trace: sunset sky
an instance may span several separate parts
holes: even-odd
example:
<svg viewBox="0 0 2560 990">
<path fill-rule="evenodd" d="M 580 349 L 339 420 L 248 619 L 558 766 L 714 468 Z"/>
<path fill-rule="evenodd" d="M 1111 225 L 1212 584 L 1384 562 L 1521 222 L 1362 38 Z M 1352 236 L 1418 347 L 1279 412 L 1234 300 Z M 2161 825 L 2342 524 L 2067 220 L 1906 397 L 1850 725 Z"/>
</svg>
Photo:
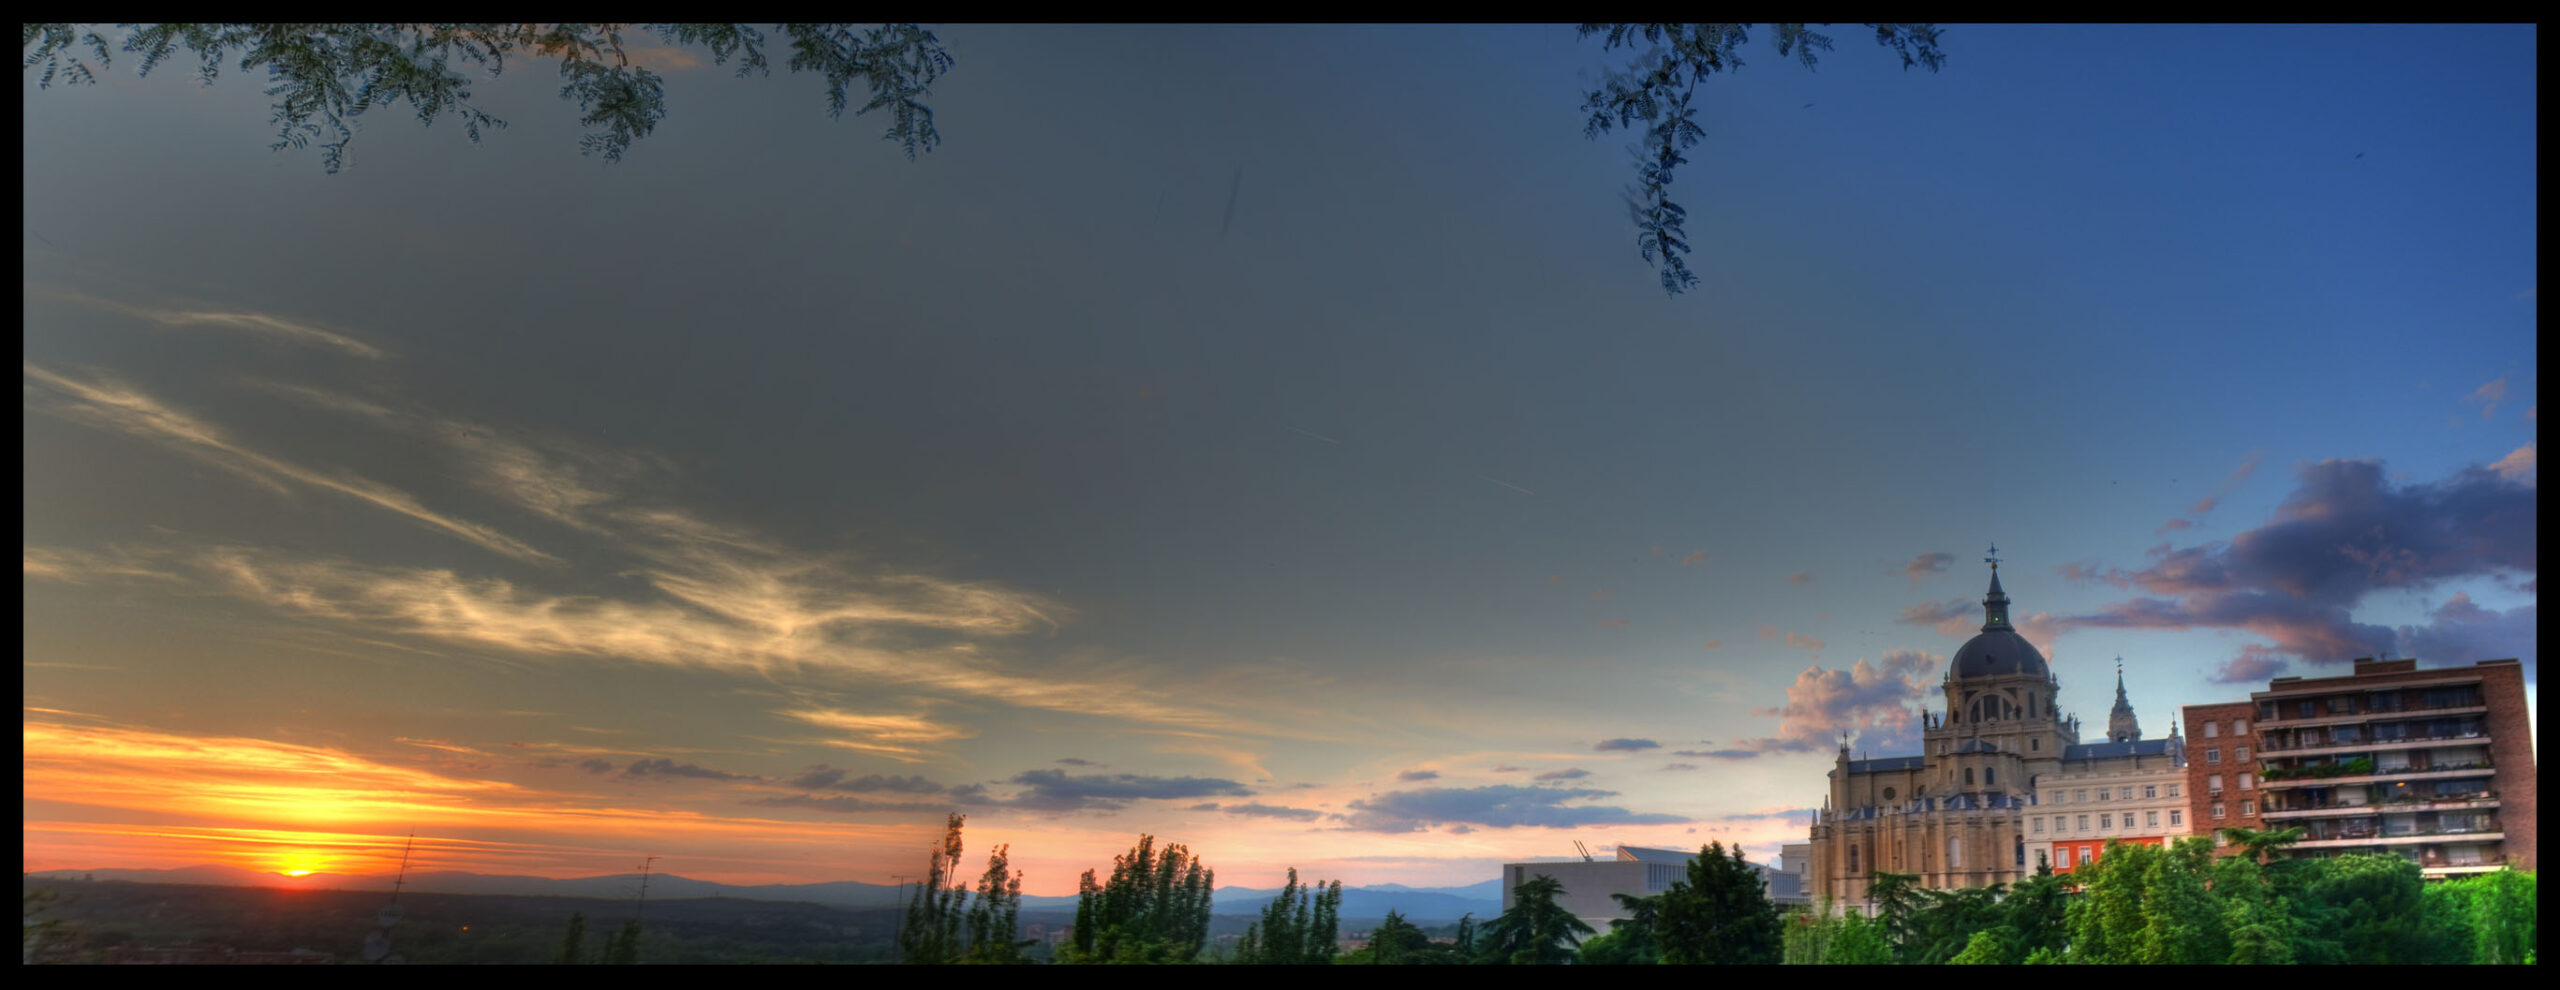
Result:
<svg viewBox="0 0 2560 990">
<path fill-rule="evenodd" d="M 200 87 L 189 55 L 141 79 L 122 57 L 92 86 L 23 87 L 24 867 L 384 871 L 414 828 L 424 868 L 574 877 L 655 868 L 726 883 L 885 882 L 918 868 L 947 811 L 967 813 L 970 857 L 1007 842 L 1032 894 L 1061 894 L 1144 832 L 1192 847 L 1229 883 L 1275 887 L 1286 867 L 1352 884 L 1474 884 L 1501 864 L 1591 847 L 1741 842 L 1757 861 L 1803 833 L 1842 731 L 1875 756 L 1911 751 L 1946 658 L 1976 629 L 1992 542 L 2023 630 L 2052 658 L 2067 708 L 2102 726 L 2118 656 L 2146 731 L 2165 735 L 2175 710 L 2387 650 L 2434 666 L 2520 656 L 2536 689 L 2537 31 L 2527 27 L 1949 27 L 1944 72 L 1907 71 L 1850 25 L 1813 73 L 1752 40 L 1748 67 L 1700 88 L 1706 137 L 1678 178 L 1701 286 L 1667 298 L 1633 247 L 1628 137 L 1582 137 L 1581 92 L 1629 58 L 1563 27 L 1013 28 L 938 28 L 958 64 L 930 96 L 945 144 L 909 163 L 870 117 L 830 121 L 814 77 L 748 78 L 662 50 L 670 113 L 619 165 L 584 157 L 551 68 L 522 62 L 475 94 L 511 125 L 473 146 L 454 123 L 377 108 L 333 176 L 312 151 L 274 152 L 262 79 L 233 70 Z"/>
</svg>

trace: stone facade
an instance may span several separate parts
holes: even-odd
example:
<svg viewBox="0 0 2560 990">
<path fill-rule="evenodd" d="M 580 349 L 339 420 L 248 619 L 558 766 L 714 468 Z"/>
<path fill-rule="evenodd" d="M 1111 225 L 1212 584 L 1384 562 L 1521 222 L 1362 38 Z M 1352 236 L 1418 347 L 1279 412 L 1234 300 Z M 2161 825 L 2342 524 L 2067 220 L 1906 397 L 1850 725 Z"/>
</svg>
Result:
<svg viewBox="0 0 2560 990">
<path fill-rule="evenodd" d="M 1995 563 L 1982 632 L 1956 653 L 1943 684 L 1944 712 L 1923 714 L 1922 754 L 1853 760 L 1845 743 L 1836 756 L 1825 801 L 1810 832 L 1813 894 L 1843 905 L 1865 908 L 1870 877 L 1876 871 L 1917 874 L 1925 887 L 1945 889 L 2014 882 L 2036 872 L 2030 842 L 2049 850 L 2054 836 L 2035 837 L 2030 815 L 2052 816 L 2040 807 L 2040 795 L 2064 779 L 2140 775 L 2136 788 L 2158 787 L 2177 776 L 2178 741 L 2174 738 L 2081 745 L 2078 721 L 2056 708 L 2059 684 L 2044 660 L 2011 626 Z M 2134 811 L 2168 810 L 2169 798 L 2128 803 Z"/>
</svg>

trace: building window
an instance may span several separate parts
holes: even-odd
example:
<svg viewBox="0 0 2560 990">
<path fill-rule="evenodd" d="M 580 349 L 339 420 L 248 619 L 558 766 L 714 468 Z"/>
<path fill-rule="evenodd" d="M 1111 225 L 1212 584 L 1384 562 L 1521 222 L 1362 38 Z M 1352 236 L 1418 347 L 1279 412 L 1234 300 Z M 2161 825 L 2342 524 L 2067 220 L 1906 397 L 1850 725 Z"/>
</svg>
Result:
<svg viewBox="0 0 2560 990">
<path fill-rule="evenodd" d="M 2213 803 L 2210 808 L 2213 819 L 2221 819 L 2226 818 L 2225 805 L 2218 803 Z"/>
<path fill-rule="evenodd" d="M 2032 831 L 2036 834 L 2042 834 L 2045 830 L 2045 821 L 2040 817 L 2032 820 Z"/>
<path fill-rule="evenodd" d="M 2145 813 L 2145 827 L 2148 829 L 2156 829 L 2159 825 L 2159 812 L 2155 811 L 2149 811 Z"/>
<path fill-rule="evenodd" d="M 2254 777 L 2252 773 L 2247 772 L 2243 772 L 2238 775 L 2238 782 L 2239 788 L 2244 790 L 2253 789 L 2254 783 Z"/>
<path fill-rule="evenodd" d="M 2119 799 L 2128 801 L 2133 800 L 2133 788 L 2130 786 L 2124 786 L 2119 788 Z"/>
<path fill-rule="evenodd" d="M 2208 776 L 2208 789 L 2209 793 L 2219 794 L 2223 789 L 2223 780 L 2222 776 L 2218 774 Z"/>
<path fill-rule="evenodd" d="M 2173 798 L 2180 797 L 2181 787 L 2178 783 L 2168 783 L 2166 793 L 2168 797 Z"/>
<path fill-rule="evenodd" d="M 2222 755 L 2220 748 L 2216 747 L 2209 747 L 2206 752 L 2207 764 L 2220 764 Z"/>
<path fill-rule="evenodd" d="M 1848 856 L 1849 872 L 1854 875 L 1861 872 L 1859 863 L 1860 859 L 1858 848 L 1854 844 L 1848 848 Z"/>
<path fill-rule="evenodd" d="M 2099 816 L 2100 822 L 2100 828 L 2103 830 L 2113 828 L 2113 814 L 2102 814 Z"/>
<path fill-rule="evenodd" d="M 2065 816 L 2055 816 L 2053 824 L 2055 832 L 2059 833 L 2067 830 L 2067 824 Z"/>
<path fill-rule="evenodd" d="M 1963 781 L 1966 786 L 1971 786 L 1975 783 L 1974 772 L 1972 768 L 1968 767 L 1963 770 Z"/>
<path fill-rule="evenodd" d="M 2040 739 L 2032 738 L 2030 740 L 2030 747 L 2031 751 L 2035 751 L 2040 750 Z"/>
<path fill-rule="evenodd" d="M 2248 722 L 2244 719 L 2235 719 L 2232 724 L 2232 733 L 2235 737 L 2244 736 L 2248 733 Z"/>
<path fill-rule="evenodd" d="M 2088 799 L 2088 792 L 2084 789 L 2078 789 L 2073 792 L 2073 801 L 2076 803 L 2086 803 Z"/>
<path fill-rule="evenodd" d="M 2096 800 L 2100 802 L 2104 802 L 2109 800 L 2110 790 L 2104 787 L 2096 789 Z"/>
<path fill-rule="evenodd" d="M 1984 773 L 1984 784 L 1987 786 L 1996 785 L 1996 768 L 1985 768 Z"/>
<path fill-rule="evenodd" d="M 2086 832 L 2089 828 L 2089 816 L 2085 814 L 2077 816 L 2077 830 Z"/>
<path fill-rule="evenodd" d="M 2145 785 L 2143 788 L 2143 797 L 2146 799 L 2154 799 L 2158 797 L 2158 790 L 2157 785 Z"/>
<path fill-rule="evenodd" d="M 2218 738 L 2219 724 L 2214 722 L 2206 722 L 2203 727 L 2203 734 L 2204 738 Z"/>
<path fill-rule="evenodd" d="M 2241 802 L 2241 812 L 2242 816 L 2246 817 L 2255 815 L 2255 806 L 2254 801 L 2245 800 Z"/>
<path fill-rule="evenodd" d="M 2173 809 L 2169 811 L 2169 823 L 2171 827 L 2178 827 L 2183 825 L 2181 810 Z"/>
<path fill-rule="evenodd" d="M 2297 710 L 2299 718 L 2311 718 L 2316 717 L 2317 712 L 2315 700 L 2304 699 L 2298 702 Z"/>
<path fill-rule="evenodd" d="M 2060 849 L 2060 868 L 2067 870 L 2075 866 L 2075 851 L 2073 847 L 2065 846 Z"/>
<path fill-rule="evenodd" d="M 1950 837 L 1947 841 L 1947 850 L 1946 867 L 1951 870 L 1961 867 L 1961 858 L 1960 854 L 1961 842 L 1958 837 Z"/>
<path fill-rule="evenodd" d="M 2236 748 L 2235 762 L 2246 763 L 2250 758 L 2250 749 L 2246 746 L 2240 746 Z"/>
</svg>

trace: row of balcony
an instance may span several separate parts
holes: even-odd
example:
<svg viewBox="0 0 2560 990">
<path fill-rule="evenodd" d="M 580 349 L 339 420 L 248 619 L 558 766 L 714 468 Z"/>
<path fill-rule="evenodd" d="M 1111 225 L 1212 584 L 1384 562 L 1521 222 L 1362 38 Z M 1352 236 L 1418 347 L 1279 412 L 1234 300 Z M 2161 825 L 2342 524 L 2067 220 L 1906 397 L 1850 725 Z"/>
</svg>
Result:
<svg viewBox="0 0 2560 990">
<path fill-rule="evenodd" d="M 2428 811 L 2459 811 L 2498 808 L 2501 803 L 2493 793 L 2467 797 L 2412 797 L 2376 802 L 2355 802 L 2335 801 L 2301 802 L 2286 800 L 2280 803 L 2271 801 L 2263 810 L 2263 816 L 2270 820 L 2335 817 Z"/>
<path fill-rule="evenodd" d="M 2261 726 L 2310 726 L 2383 720 L 2416 715 L 2438 715 L 2487 710 L 2485 701 L 2479 698 L 2461 701 L 2433 704 L 2417 703 L 2386 709 L 2351 706 L 2347 711 L 2329 711 L 2326 706 L 2318 706 L 2312 715 L 2300 715 L 2298 706 L 2289 703 L 2280 705 L 2275 712 L 2261 707 L 2258 719 Z"/>
<path fill-rule="evenodd" d="M 2406 735 L 2386 738 L 2378 737 L 2367 739 L 2330 739 L 2300 745 L 2279 736 L 2263 737 L 2259 748 L 2262 753 L 2287 753 L 2299 755 L 2311 755 L 2328 751 L 2402 748 L 2407 746 L 2430 745 L 2448 742 L 2489 742 L 2489 737 L 2484 727 L 2474 727 L 2467 730 L 2446 734 Z"/>
</svg>

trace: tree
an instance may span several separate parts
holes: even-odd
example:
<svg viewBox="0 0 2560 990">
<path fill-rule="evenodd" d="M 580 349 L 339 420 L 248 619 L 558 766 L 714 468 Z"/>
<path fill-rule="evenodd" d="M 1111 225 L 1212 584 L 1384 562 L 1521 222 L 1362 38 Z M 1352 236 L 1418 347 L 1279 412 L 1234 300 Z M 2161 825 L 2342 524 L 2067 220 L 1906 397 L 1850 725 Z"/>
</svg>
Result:
<svg viewBox="0 0 2560 990">
<path fill-rule="evenodd" d="M 1427 934 L 1401 916 L 1400 912 L 1391 909 L 1371 933 L 1368 945 L 1346 957 L 1345 961 L 1381 965 L 1403 965 L 1430 961 L 1432 946 Z"/>
<path fill-rule="evenodd" d="M 2059 955 L 2066 942 L 2065 909 L 2067 901 L 2066 884 L 2047 866 L 2042 866 L 2035 874 L 2011 886 L 2008 896 L 2001 901 L 2001 923 L 2017 933 L 2017 946 L 2020 953 L 2028 955 L 2042 949 Z"/>
<path fill-rule="evenodd" d="M 2230 954 L 2222 917 L 2206 890 L 2205 873 L 2212 857 L 2210 840 L 2187 839 L 2149 858 L 2142 876 L 2141 907 L 2143 924 L 2134 939 L 2133 956 L 2138 963 L 2159 965 L 2224 963 Z"/>
<path fill-rule="evenodd" d="M 71 24 L 22 24 L 23 65 L 44 65 L 38 84 L 95 82 L 84 51 L 103 69 L 117 51 L 137 56 L 142 76 L 182 48 L 200 59 L 199 78 L 209 84 L 235 55 L 239 70 L 267 72 L 279 136 L 273 148 L 304 147 L 318 136 L 325 171 L 339 171 L 359 117 L 375 106 L 406 102 L 424 124 L 452 112 L 472 141 L 507 124 L 472 102 L 470 66 L 499 76 L 508 56 L 559 61 L 563 98 L 576 101 L 586 133 L 581 150 L 617 162 L 635 139 L 648 135 L 665 114 L 662 76 L 634 63 L 625 39 L 651 35 L 669 47 L 700 49 L 721 67 L 736 59 L 738 76 L 769 73 L 766 35 L 746 24 L 133 24 L 118 42 Z M 860 80 L 871 94 L 855 115 L 886 109 L 892 120 L 884 137 L 901 145 L 909 158 L 939 142 L 931 110 L 920 101 L 953 62 L 932 33 L 914 25 L 782 24 L 793 71 L 814 71 L 826 80 L 830 116 L 840 118 L 850 103 L 848 87 Z"/>
<path fill-rule="evenodd" d="M 1977 930 L 1970 936 L 1963 950 L 1947 960 L 1947 964 L 1972 965 L 1994 965 L 2008 962 L 2008 947 L 1998 930 Z"/>
<path fill-rule="evenodd" d="M 2536 874 L 2508 869 L 2448 883 L 2467 893 L 2467 925 L 2472 938 L 2470 962 L 2481 964 L 2531 964 L 2538 939 L 2538 910 Z"/>
<path fill-rule="evenodd" d="M 1486 962 L 1515 965 L 1550 965 L 1568 962 L 1582 938 L 1596 931 L 1555 901 L 1565 892 L 1560 881 L 1542 874 L 1517 885 L 1513 891 L 1513 907 L 1485 926 L 1479 937 L 1480 950 Z"/>
<path fill-rule="evenodd" d="M 578 103 L 582 152 L 615 161 L 666 116 L 663 77 L 634 61 L 629 41 L 647 37 L 672 48 L 701 50 L 718 66 L 737 59 L 737 75 L 770 74 L 765 32 L 747 24 L 130 24 L 119 39 L 69 23 L 22 24 L 22 65 L 42 68 L 38 86 L 96 81 L 89 59 L 106 68 L 118 52 L 135 56 L 143 76 L 183 48 L 197 57 L 199 78 L 209 84 L 233 58 L 241 71 L 266 71 L 278 134 L 274 149 L 307 147 L 318 137 L 324 170 L 339 172 L 359 118 L 376 106 L 405 102 L 425 125 L 450 112 L 473 142 L 508 124 L 472 102 L 470 68 L 501 75 L 509 56 L 558 62 L 564 98 Z M 1630 204 L 1640 256 L 1660 270 L 1665 292 L 1675 295 L 1698 282 L 1681 257 L 1690 252 L 1685 210 L 1666 194 L 1685 153 L 1706 135 L 1690 102 L 1696 86 L 1714 72 L 1738 70 L 1752 24 L 1585 24 L 1581 36 L 1603 35 L 1605 51 L 1644 44 L 1650 50 L 1584 96 L 1587 139 L 1617 128 L 1644 129 Z M 885 109 L 892 120 L 883 137 L 899 144 L 910 160 L 939 142 L 932 111 L 921 101 L 954 62 L 933 33 L 915 25 L 781 24 L 793 71 L 814 71 L 826 80 L 830 117 L 840 118 L 851 102 L 847 89 L 859 79 L 871 94 L 854 115 Z M 1941 68 L 1937 27 L 1924 24 L 1873 24 L 1879 44 L 1897 51 L 1905 67 Z M 1832 40 L 1804 23 L 1770 25 L 1778 54 L 1812 68 Z"/>
<path fill-rule="evenodd" d="M 1760 871 L 1745 860 L 1740 846 L 1727 850 L 1718 842 L 1711 843 L 1688 863 L 1686 876 L 1661 895 L 1653 931 L 1663 962 L 1671 964 L 1776 964 L 1782 951 L 1782 932 L 1776 907 L 1768 900 Z"/>
<path fill-rule="evenodd" d="M 968 889 L 955 875 L 963 850 L 962 833 L 965 816 L 954 813 L 947 818 L 945 835 L 930 853 L 927 871 L 908 903 L 896 943 L 900 961 L 913 964 L 942 964 L 958 962 L 966 955 L 962 934 Z"/>
<path fill-rule="evenodd" d="M 1911 913 L 1899 955 L 1906 962 L 1927 965 L 1944 963 L 1966 950 L 1974 933 L 1999 926 L 2003 912 L 1998 904 L 2004 887 L 1995 884 L 1991 887 L 1918 891 L 1923 906 Z"/>
<path fill-rule="evenodd" d="M 1238 948 L 1237 962 L 1253 964 L 1310 965 L 1331 963 L 1336 952 L 1338 937 L 1338 910 L 1341 894 L 1340 881 L 1301 887 L 1295 869 L 1290 869 L 1282 892 L 1263 910 L 1260 920 L 1249 928 Z"/>
<path fill-rule="evenodd" d="M 604 950 L 604 963 L 610 965 L 632 965 L 637 963 L 639 946 L 642 930 L 640 921 L 636 918 L 627 920 L 616 933 L 609 937 Z"/>
<path fill-rule="evenodd" d="M 2281 829 L 2261 830 L 2233 826 L 2220 829 L 2220 834 L 2229 840 L 2232 845 L 2240 847 L 2244 855 L 2262 864 L 2269 862 L 2270 856 L 2302 840 L 2306 831 L 2300 826 Z"/>
<path fill-rule="evenodd" d="M 1168 844 L 1157 850 L 1152 835 L 1144 835 L 1129 853 L 1115 858 L 1114 870 L 1106 882 L 1098 882 L 1090 869 L 1081 877 L 1074 943 L 1065 961 L 1083 963 L 1144 963 L 1194 961 L 1207 942 L 1214 875 L 1181 844 Z"/>
<path fill-rule="evenodd" d="M 1678 166 L 1689 161 L 1683 154 L 1705 135 L 1690 101 L 1697 85 L 1714 72 L 1736 70 L 1744 64 L 1739 56 L 1752 24 L 1584 24 L 1581 36 L 1604 35 L 1604 51 L 1643 43 L 1651 48 L 1628 68 L 1585 94 L 1585 137 L 1594 139 L 1614 128 L 1643 129 L 1642 149 L 1637 154 L 1637 182 L 1629 206 L 1638 230 L 1637 244 L 1644 259 L 1659 268 L 1666 293 L 1675 295 L 1698 282 L 1680 257 L 1690 251 L 1685 228 L 1686 210 L 1669 200 L 1667 190 Z M 1935 26 L 1924 24 L 1872 24 L 1879 44 L 1896 50 L 1906 71 L 1917 64 L 1935 72 L 1944 63 Z M 1778 56 L 1793 57 L 1810 70 L 1832 46 L 1830 39 L 1800 23 L 1771 25 Z"/>
<path fill-rule="evenodd" d="M 2413 861 L 2391 854 L 2348 854 L 2321 861 L 2321 874 L 2314 880 L 2307 896 L 2315 903 L 2312 939 L 2334 943 L 2343 955 L 2337 961 L 2357 965 L 2384 965 L 2424 961 L 2425 935 L 2422 928 L 2422 877 L 2420 867 Z"/>
<path fill-rule="evenodd" d="M 586 925 L 586 919 L 583 912 L 574 912 L 569 918 L 559 963 L 565 965 L 579 964 L 582 960 L 582 946 Z"/>
<path fill-rule="evenodd" d="M 1884 936 L 1890 944 L 1898 947 L 1906 942 L 1910 933 L 1911 920 L 1922 904 L 1917 874 L 1899 873 L 1877 870 L 1870 873 L 1868 900 L 1874 908 Z"/>
<path fill-rule="evenodd" d="M 967 962 L 1006 964 L 1025 962 L 1021 949 L 1031 942 L 1018 941 L 1022 874 L 1009 868 L 1009 845 L 998 845 L 990 856 L 988 866 L 979 883 L 975 900 L 969 909 L 966 922 L 969 942 L 964 958 Z"/>
<path fill-rule="evenodd" d="M 1627 917 L 1610 920 L 1610 932 L 1582 943 L 1577 953 L 1578 962 L 1589 965 L 1645 965 L 1662 962 L 1655 930 L 1663 897 L 1659 895 L 1649 897 L 1612 892 L 1611 897 L 1627 913 Z"/>
</svg>

